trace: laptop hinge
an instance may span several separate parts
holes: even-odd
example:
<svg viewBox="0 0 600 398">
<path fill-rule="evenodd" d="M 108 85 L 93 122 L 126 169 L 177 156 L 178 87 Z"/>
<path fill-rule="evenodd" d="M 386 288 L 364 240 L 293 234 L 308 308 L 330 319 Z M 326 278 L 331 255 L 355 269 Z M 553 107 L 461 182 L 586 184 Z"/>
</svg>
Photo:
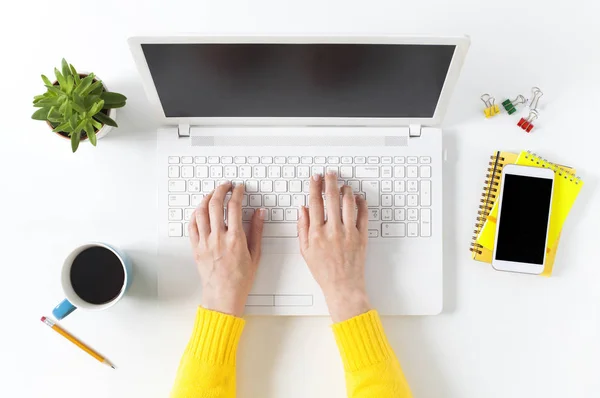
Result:
<svg viewBox="0 0 600 398">
<path fill-rule="evenodd" d="M 190 137 L 190 124 L 189 124 L 182 123 L 178 125 L 178 135 L 180 138 L 183 137 Z"/>
<path fill-rule="evenodd" d="M 420 137 L 421 135 L 421 130 L 422 126 L 418 124 L 410 124 L 409 127 L 409 137 Z"/>
</svg>

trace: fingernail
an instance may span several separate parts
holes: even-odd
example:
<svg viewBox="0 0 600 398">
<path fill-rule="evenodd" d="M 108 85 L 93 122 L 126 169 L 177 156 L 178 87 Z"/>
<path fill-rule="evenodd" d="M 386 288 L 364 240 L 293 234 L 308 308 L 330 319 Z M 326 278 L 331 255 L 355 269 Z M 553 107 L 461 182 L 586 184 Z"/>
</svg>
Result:
<svg viewBox="0 0 600 398">
<path fill-rule="evenodd" d="M 329 176 L 334 176 L 337 174 L 333 171 L 328 171 L 327 174 Z"/>
<path fill-rule="evenodd" d="M 320 174 L 314 174 L 313 177 L 312 177 L 314 181 L 318 182 L 320 180 L 321 176 Z"/>
<path fill-rule="evenodd" d="M 260 209 L 259 210 L 259 216 L 261 220 L 264 220 L 266 217 L 266 212 L 267 210 L 263 208 L 262 208 Z"/>
<path fill-rule="evenodd" d="M 231 181 L 229 181 L 225 180 L 227 181 L 222 181 L 220 185 L 227 185 L 231 184 Z"/>
</svg>

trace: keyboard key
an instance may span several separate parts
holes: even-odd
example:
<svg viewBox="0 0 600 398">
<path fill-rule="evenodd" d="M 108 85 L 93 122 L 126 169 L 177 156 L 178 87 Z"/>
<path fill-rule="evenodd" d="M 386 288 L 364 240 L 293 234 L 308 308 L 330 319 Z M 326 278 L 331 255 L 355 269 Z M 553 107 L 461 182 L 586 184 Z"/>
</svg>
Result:
<svg viewBox="0 0 600 398">
<path fill-rule="evenodd" d="M 263 231 L 263 237 L 272 238 L 294 238 L 298 236 L 297 227 L 295 223 L 268 223 L 264 224 Z"/>
<path fill-rule="evenodd" d="M 289 191 L 293 193 L 298 193 L 302 192 L 302 182 L 298 180 L 291 180 L 293 181 L 289 181 Z"/>
<path fill-rule="evenodd" d="M 285 209 L 285 217 L 286 221 L 297 221 L 298 219 L 298 210 L 294 208 L 287 208 L 289 209 Z"/>
<path fill-rule="evenodd" d="M 344 156 L 346 157 L 342 157 L 341 160 L 342 164 L 352 164 L 353 162 L 353 158 L 348 156 Z"/>
<path fill-rule="evenodd" d="M 211 166 L 210 169 L 210 177 L 213 178 L 222 178 L 223 176 L 223 167 L 221 166 Z"/>
<path fill-rule="evenodd" d="M 274 182 L 274 191 L 278 193 L 288 192 L 287 185 L 287 181 L 283 180 L 278 180 Z"/>
<path fill-rule="evenodd" d="M 238 170 L 240 179 L 241 178 L 251 178 L 252 176 L 252 168 L 251 166 L 243 165 L 245 166 L 240 166 Z"/>
<path fill-rule="evenodd" d="M 273 194 L 267 194 L 269 195 L 264 195 L 263 199 L 264 201 L 264 206 L 267 207 L 275 207 L 277 204 L 277 196 Z"/>
<path fill-rule="evenodd" d="M 256 164 L 260 163 L 260 158 L 256 156 L 249 156 L 247 160 L 249 164 Z"/>
<path fill-rule="evenodd" d="M 232 185 L 235 189 L 236 186 L 244 185 L 244 181 L 242 180 L 232 180 L 231 183 L 232 181 Z"/>
<path fill-rule="evenodd" d="M 340 162 L 340 158 L 337 156 L 330 156 L 329 158 L 328 156 L 327 162 L 330 164 L 339 164 Z"/>
<path fill-rule="evenodd" d="M 168 230 L 169 237 L 182 237 L 183 235 L 183 227 L 182 223 L 169 223 L 169 232 Z"/>
<path fill-rule="evenodd" d="M 424 237 L 430 237 L 431 235 L 431 209 L 422 209 L 421 212 L 421 220 L 420 224 L 421 236 Z"/>
<path fill-rule="evenodd" d="M 271 220 L 274 221 L 283 221 L 284 219 L 284 213 L 283 209 L 272 209 L 271 214 Z"/>
<path fill-rule="evenodd" d="M 408 192 L 418 192 L 418 181 L 416 180 L 408 180 L 407 188 L 408 186 Z"/>
<path fill-rule="evenodd" d="M 397 221 L 405 221 L 405 209 L 403 208 L 398 208 L 394 210 L 394 220 Z"/>
<path fill-rule="evenodd" d="M 408 223 L 408 237 L 418 237 L 418 224 L 416 223 Z"/>
<path fill-rule="evenodd" d="M 384 178 L 392 178 L 392 166 L 382 166 L 381 169 L 381 177 Z"/>
<path fill-rule="evenodd" d="M 326 157 L 322 156 L 318 156 L 314 157 L 314 163 L 317 164 L 325 164 L 326 162 Z"/>
<path fill-rule="evenodd" d="M 262 207 L 262 195 L 256 194 L 252 194 L 254 195 L 249 195 L 249 205 L 252 207 Z"/>
<path fill-rule="evenodd" d="M 297 174 L 298 178 L 309 178 L 310 176 L 310 168 L 307 166 L 301 166 L 297 167 Z"/>
<path fill-rule="evenodd" d="M 381 210 L 381 220 L 384 221 L 393 221 L 393 212 L 391 208 L 386 208 Z"/>
<path fill-rule="evenodd" d="M 181 169 L 181 177 L 184 178 L 193 178 L 194 176 L 194 167 L 192 166 L 182 166 Z"/>
<path fill-rule="evenodd" d="M 427 156 L 424 156 L 420 157 L 420 163 L 423 164 L 430 164 L 431 162 L 431 157 Z"/>
<path fill-rule="evenodd" d="M 183 220 L 183 213 L 182 209 L 169 209 L 168 214 L 169 221 L 179 221 Z"/>
<path fill-rule="evenodd" d="M 392 192 L 393 190 L 392 185 L 392 181 L 390 180 L 384 180 L 382 181 L 381 182 L 381 191 L 384 192 Z"/>
<path fill-rule="evenodd" d="M 203 180 L 202 183 L 202 191 L 206 193 L 208 193 L 212 192 L 215 188 L 215 182 L 212 180 Z"/>
<path fill-rule="evenodd" d="M 200 182 L 199 180 L 189 180 L 188 183 L 188 191 L 191 192 L 199 192 L 201 191 L 201 187 Z"/>
<path fill-rule="evenodd" d="M 176 156 L 169 156 L 168 159 L 168 163 L 171 164 L 179 164 L 180 162 L 180 158 Z"/>
<path fill-rule="evenodd" d="M 418 219 L 418 209 L 414 208 L 409 208 L 407 212 L 407 217 L 408 221 L 417 221 Z"/>
<path fill-rule="evenodd" d="M 334 173 L 335 175 L 339 175 L 339 170 L 337 166 L 327 166 L 326 168 L 326 172 L 329 173 Z"/>
<path fill-rule="evenodd" d="M 348 180 L 348 184 L 352 189 L 353 193 L 359 193 L 360 191 L 360 181 L 356 180 L 350 180 L 349 182 Z"/>
<path fill-rule="evenodd" d="M 300 163 L 300 158 L 297 156 L 290 156 L 292 157 L 288 157 L 288 163 L 291 164 L 296 164 Z"/>
<path fill-rule="evenodd" d="M 369 207 L 379 207 L 380 192 L 379 188 L 380 182 L 378 181 L 362 181 L 362 192 L 365 193 L 365 198 Z"/>
<path fill-rule="evenodd" d="M 401 193 L 405 192 L 405 181 L 403 180 L 395 180 L 394 183 L 394 192 Z"/>
<path fill-rule="evenodd" d="M 318 174 L 322 176 L 324 176 L 324 167 L 322 166 L 313 166 L 311 170 L 312 175 Z"/>
<path fill-rule="evenodd" d="M 304 164 L 312 164 L 313 162 L 313 158 L 311 157 L 306 157 L 306 156 L 301 158 L 301 163 Z"/>
<path fill-rule="evenodd" d="M 392 207 L 393 205 L 393 196 L 390 194 L 385 194 L 381 195 L 381 206 L 386 207 Z"/>
<path fill-rule="evenodd" d="M 421 180 L 421 206 L 426 207 L 427 207 L 431 206 L 431 181 L 429 180 Z"/>
<path fill-rule="evenodd" d="M 381 227 L 382 231 L 381 236 L 385 238 L 404 237 L 406 236 L 406 224 L 402 223 L 383 223 Z"/>
<path fill-rule="evenodd" d="M 282 156 L 278 156 L 274 158 L 274 162 L 277 164 L 285 164 L 286 162 L 286 157 Z"/>
<path fill-rule="evenodd" d="M 190 199 L 189 195 L 175 194 L 177 195 L 169 195 L 168 197 L 168 201 L 169 207 L 185 207 L 190 206 Z"/>
<path fill-rule="evenodd" d="M 339 174 L 341 178 L 353 178 L 353 170 L 352 166 L 341 166 L 340 169 L 340 174 Z"/>
<path fill-rule="evenodd" d="M 232 164 L 233 162 L 233 158 L 230 156 L 223 156 L 221 159 L 221 163 L 226 164 Z"/>
<path fill-rule="evenodd" d="M 194 209 L 189 208 L 184 210 L 184 217 L 185 221 L 189 221 L 190 220 L 192 215 L 194 211 Z"/>
<path fill-rule="evenodd" d="M 417 207 L 418 205 L 418 195 L 414 194 L 412 194 L 407 196 L 408 201 L 407 199 L 408 205 L 410 207 Z"/>
<path fill-rule="evenodd" d="M 260 183 L 260 191 L 263 192 L 273 192 L 273 181 L 269 180 L 261 180 Z"/>
<path fill-rule="evenodd" d="M 405 178 L 405 167 L 403 166 L 394 166 L 394 177 L 397 178 Z"/>
<path fill-rule="evenodd" d="M 180 170 L 179 166 L 169 166 L 168 169 L 168 174 L 169 178 L 179 178 L 180 176 Z"/>
<path fill-rule="evenodd" d="M 410 164 L 417 164 L 418 162 L 418 157 L 414 156 L 411 156 L 407 157 L 407 163 Z"/>
<path fill-rule="evenodd" d="M 254 213 L 255 209 L 244 208 L 243 210 L 242 208 L 242 220 L 245 221 L 251 221 Z"/>
<path fill-rule="evenodd" d="M 209 174 L 209 170 L 208 166 L 196 166 L 196 178 L 208 178 Z"/>
<path fill-rule="evenodd" d="M 193 162 L 193 157 L 191 156 L 183 156 L 185 157 L 181 157 L 181 163 L 184 164 L 192 164 Z"/>
<path fill-rule="evenodd" d="M 269 166 L 268 169 L 268 177 L 271 178 L 281 178 L 281 167 L 279 166 Z"/>
<path fill-rule="evenodd" d="M 234 163 L 237 164 L 245 164 L 246 162 L 246 157 L 244 156 L 238 156 L 234 157 Z"/>
<path fill-rule="evenodd" d="M 420 172 L 421 178 L 431 178 L 431 167 L 429 166 L 421 166 L 420 168 Z"/>
<path fill-rule="evenodd" d="M 204 197 L 204 195 L 202 194 L 194 194 L 196 195 L 191 195 L 191 206 L 196 207 L 201 203 Z"/>
<path fill-rule="evenodd" d="M 204 156 L 198 156 L 194 158 L 195 163 L 200 164 L 205 164 L 207 162 L 207 158 Z"/>
<path fill-rule="evenodd" d="M 256 178 L 266 178 L 266 167 L 264 166 L 253 166 L 253 177 Z"/>
<path fill-rule="evenodd" d="M 185 192 L 186 190 L 186 182 L 182 180 L 170 180 L 168 183 L 168 188 L 169 192 Z"/>
<path fill-rule="evenodd" d="M 373 156 L 369 156 L 367 159 L 367 163 L 370 164 L 379 164 L 380 162 L 379 157 Z"/>
<path fill-rule="evenodd" d="M 265 156 L 261 157 L 261 163 L 265 164 L 269 164 L 273 163 L 273 157 L 269 156 Z"/>
<path fill-rule="evenodd" d="M 407 177 L 410 178 L 418 178 L 418 167 L 416 166 L 407 166 Z"/>
<path fill-rule="evenodd" d="M 378 230 L 370 229 L 368 231 L 368 237 L 371 238 L 377 238 L 379 234 L 379 232 Z"/>
<path fill-rule="evenodd" d="M 282 168 L 282 172 L 283 178 L 289 178 L 287 179 L 295 178 L 295 167 L 293 166 L 285 166 Z"/>
<path fill-rule="evenodd" d="M 371 166 L 356 166 L 355 169 L 355 174 L 356 178 L 379 178 L 379 167 Z"/>
<path fill-rule="evenodd" d="M 308 180 L 304 180 L 303 183 L 303 192 L 308 193 L 310 192 L 310 181 Z"/>
<path fill-rule="evenodd" d="M 217 156 L 212 156 L 208 157 L 208 163 L 211 164 L 216 164 L 220 163 L 220 158 Z"/>
<path fill-rule="evenodd" d="M 225 166 L 224 169 L 224 177 L 230 179 L 237 178 L 237 166 Z"/>
<path fill-rule="evenodd" d="M 301 194 L 294 194 L 296 195 L 292 195 L 292 205 L 296 207 L 304 206 L 306 205 L 305 200 L 306 199 L 305 195 Z"/>
<path fill-rule="evenodd" d="M 399 195 L 395 195 L 394 198 L 394 207 L 405 207 L 406 205 L 406 195 L 401 194 Z"/>
<path fill-rule="evenodd" d="M 405 157 L 403 156 L 398 156 L 394 157 L 394 163 L 397 164 L 404 164 L 405 162 Z"/>
<path fill-rule="evenodd" d="M 287 207 L 291 206 L 291 196 L 289 195 L 279 195 L 279 206 L 282 207 Z"/>
<path fill-rule="evenodd" d="M 391 164 L 392 162 L 392 157 L 388 156 L 385 156 L 381 158 L 381 163 L 384 164 Z"/>
<path fill-rule="evenodd" d="M 359 164 L 365 164 L 366 162 L 366 158 L 363 156 L 358 156 L 354 157 L 354 163 Z"/>
</svg>

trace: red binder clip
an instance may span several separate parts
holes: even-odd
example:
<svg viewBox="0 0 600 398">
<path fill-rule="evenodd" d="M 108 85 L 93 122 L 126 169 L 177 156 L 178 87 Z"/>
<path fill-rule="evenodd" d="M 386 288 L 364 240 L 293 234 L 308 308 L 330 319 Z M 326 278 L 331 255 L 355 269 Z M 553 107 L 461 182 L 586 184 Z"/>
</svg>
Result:
<svg viewBox="0 0 600 398">
<path fill-rule="evenodd" d="M 533 122 L 535 120 L 538 118 L 538 114 L 537 110 L 533 109 L 531 109 L 527 118 L 522 117 L 519 121 L 517 125 L 527 132 L 527 133 L 531 132 L 534 127 Z"/>
</svg>

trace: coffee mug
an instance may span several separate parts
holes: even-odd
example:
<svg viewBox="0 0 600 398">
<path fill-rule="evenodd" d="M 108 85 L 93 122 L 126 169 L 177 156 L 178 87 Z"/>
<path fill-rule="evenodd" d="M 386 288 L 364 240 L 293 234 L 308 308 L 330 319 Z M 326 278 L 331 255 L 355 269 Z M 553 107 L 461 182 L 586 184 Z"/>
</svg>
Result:
<svg viewBox="0 0 600 398">
<path fill-rule="evenodd" d="M 52 313 L 56 319 L 61 320 L 78 308 L 93 311 L 103 310 L 112 307 L 123 297 L 131 282 L 131 262 L 124 253 L 107 244 L 94 242 L 85 244 L 77 248 L 70 253 L 63 264 L 61 278 L 61 284 L 66 298 L 55 307 Z"/>
</svg>

